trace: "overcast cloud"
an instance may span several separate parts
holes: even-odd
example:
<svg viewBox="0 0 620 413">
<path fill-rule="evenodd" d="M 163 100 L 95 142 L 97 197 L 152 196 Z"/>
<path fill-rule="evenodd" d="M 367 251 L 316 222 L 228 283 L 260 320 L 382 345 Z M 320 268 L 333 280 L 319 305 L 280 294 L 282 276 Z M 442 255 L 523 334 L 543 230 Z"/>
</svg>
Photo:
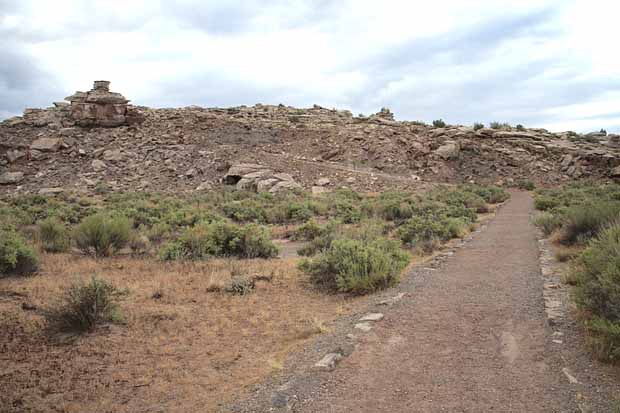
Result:
<svg viewBox="0 0 620 413">
<path fill-rule="evenodd" d="M 21 113 L 25 107 L 45 107 L 79 90 L 88 90 L 95 79 L 112 80 L 112 88 L 138 104 L 156 107 L 252 105 L 256 103 L 284 104 L 302 107 L 318 104 L 370 115 L 385 106 L 391 108 L 399 120 L 431 120 L 441 118 L 450 123 L 464 123 L 500 121 L 559 130 L 591 131 L 602 128 L 620 133 L 620 61 L 616 29 L 620 8 L 619 1 L 553 0 L 532 1 L 450 0 L 421 1 L 311 0 L 192 0 L 170 1 L 0 0 L 0 119 Z"/>
</svg>

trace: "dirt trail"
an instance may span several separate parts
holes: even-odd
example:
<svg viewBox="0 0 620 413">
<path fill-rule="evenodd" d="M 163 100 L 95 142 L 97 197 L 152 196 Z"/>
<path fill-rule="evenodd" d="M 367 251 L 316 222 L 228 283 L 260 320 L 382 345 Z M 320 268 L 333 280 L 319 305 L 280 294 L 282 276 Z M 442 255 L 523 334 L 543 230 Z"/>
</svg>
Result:
<svg viewBox="0 0 620 413">
<path fill-rule="evenodd" d="M 517 192 L 482 233 L 477 235 L 466 247 L 459 249 L 440 267 L 422 280 L 411 280 L 412 293 L 398 305 L 385 310 L 385 318 L 368 333 L 356 332 L 358 345 L 353 353 L 342 361 L 333 372 L 320 373 L 320 384 L 306 388 L 302 385 L 288 391 L 296 393 L 293 411 L 307 412 L 573 412 L 578 408 L 559 359 L 544 349 L 550 335 L 545 319 L 536 235 L 530 220 L 533 199 L 526 193 Z"/>
<path fill-rule="evenodd" d="M 534 230 L 529 221 L 532 208 L 532 199 L 526 193 L 515 193 L 512 200 L 501 210 L 482 236 L 477 237 L 468 248 L 459 250 L 443 267 L 434 273 L 428 284 L 421 286 L 407 303 L 388 313 L 385 322 L 379 324 L 367 338 L 368 342 L 339 366 L 336 380 L 341 384 L 301 410 L 310 412 L 379 411 L 463 411 L 474 412 L 491 411 L 538 412 L 567 411 L 566 400 L 557 389 L 565 387 L 561 371 L 553 371 L 543 358 L 546 331 L 541 292 L 537 243 Z"/>
</svg>

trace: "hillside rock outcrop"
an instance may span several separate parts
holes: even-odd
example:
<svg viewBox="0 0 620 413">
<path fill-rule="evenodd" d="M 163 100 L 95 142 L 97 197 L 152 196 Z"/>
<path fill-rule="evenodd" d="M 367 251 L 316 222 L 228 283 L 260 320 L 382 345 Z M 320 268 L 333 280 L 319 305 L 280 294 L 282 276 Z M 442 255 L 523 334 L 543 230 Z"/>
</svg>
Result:
<svg viewBox="0 0 620 413">
<path fill-rule="evenodd" d="M 223 182 L 253 189 L 276 192 L 282 189 L 302 187 L 317 192 L 329 190 L 318 183 L 320 179 L 328 179 L 330 191 L 344 185 L 358 190 L 379 191 L 385 189 L 418 189 L 430 182 L 460 183 L 473 181 L 483 183 L 514 182 L 528 178 L 540 185 L 553 185 L 580 179 L 599 180 L 619 180 L 620 147 L 617 135 L 581 135 L 570 132 L 552 133 L 543 129 L 502 127 L 498 129 L 450 125 L 440 128 L 418 122 L 396 121 L 388 108 L 372 116 L 353 116 L 351 112 L 325 108 L 317 105 L 304 109 L 278 105 L 243 106 L 231 108 L 203 108 L 195 106 L 172 109 L 157 109 L 127 106 L 124 124 L 114 127 L 95 123 L 88 127 L 79 126 L 71 117 L 71 104 L 57 104 L 48 109 L 26 109 L 23 116 L 0 121 L 0 173 L 22 173 L 21 178 L 5 178 L 0 193 L 25 192 L 36 193 L 42 188 L 61 188 L 89 192 L 102 187 L 117 190 L 194 191 L 213 187 Z M 128 119 L 131 111 L 142 122 L 134 123 Z M 126 101 L 117 96 L 109 102 Z M 94 95 L 107 95 L 104 90 Z"/>
</svg>

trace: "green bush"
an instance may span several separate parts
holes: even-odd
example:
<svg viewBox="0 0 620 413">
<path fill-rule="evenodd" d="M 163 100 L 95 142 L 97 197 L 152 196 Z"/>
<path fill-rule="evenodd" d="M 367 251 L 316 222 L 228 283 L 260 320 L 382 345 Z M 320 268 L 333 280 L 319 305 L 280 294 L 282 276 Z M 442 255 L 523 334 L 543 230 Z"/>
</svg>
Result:
<svg viewBox="0 0 620 413">
<path fill-rule="evenodd" d="M 416 247 L 428 245 L 434 241 L 446 241 L 453 238 L 463 237 L 466 229 L 466 224 L 463 219 L 447 217 L 437 219 L 430 217 L 416 216 L 407 221 L 399 228 L 397 232 L 403 243 Z"/>
<path fill-rule="evenodd" d="M 593 239 L 583 253 L 578 257 L 573 270 L 576 281 L 575 297 L 578 307 L 582 309 L 589 319 L 587 325 L 594 335 L 594 343 L 599 354 L 603 359 L 620 360 L 620 223 L 616 223 L 601 232 L 599 236 Z"/>
<path fill-rule="evenodd" d="M 437 128 L 442 128 L 446 127 L 446 123 L 442 120 L 444 119 L 442 119 L 433 120 L 432 125 Z"/>
<path fill-rule="evenodd" d="M 260 203 L 253 199 L 247 199 L 239 201 L 233 201 L 226 204 L 222 207 L 225 216 L 239 222 L 265 222 L 265 208 Z"/>
<path fill-rule="evenodd" d="M 525 179 L 521 180 L 520 179 L 517 183 L 518 188 L 523 190 L 532 191 L 536 188 L 535 184 L 531 180 Z"/>
<path fill-rule="evenodd" d="M 545 236 L 548 236 L 561 227 L 563 222 L 562 217 L 558 215 L 546 211 L 540 213 L 533 218 L 534 225 L 541 229 Z"/>
<path fill-rule="evenodd" d="M 96 257 L 105 257 L 113 255 L 127 245 L 130 239 L 132 232 L 132 222 L 124 216 L 99 213 L 86 218 L 78 225 L 73 234 L 77 247 L 86 254 L 92 255 Z"/>
<path fill-rule="evenodd" d="M 294 233 L 292 238 L 296 240 L 300 240 L 311 241 L 318 237 L 325 234 L 328 227 L 320 225 L 315 219 L 309 219 L 307 222 L 297 228 Z"/>
<path fill-rule="evenodd" d="M 559 240 L 563 244 L 571 245 L 577 243 L 586 241 L 595 236 L 604 228 L 620 216 L 620 203 L 603 201 L 570 207 L 566 215 Z"/>
<path fill-rule="evenodd" d="M 399 279 L 400 272 L 405 268 L 409 261 L 409 256 L 403 251 L 395 241 L 379 238 L 372 241 L 341 239 L 333 241 L 328 249 L 313 259 L 305 259 L 300 264 L 300 268 L 309 275 L 311 280 L 316 284 L 329 289 L 356 294 L 364 294 L 394 285 Z"/>
<path fill-rule="evenodd" d="M 406 200 L 398 199 L 389 199 L 385 200 L 380 200 L 377 207 L 377 211 L 380 217 L 388 221 L 400 221 L 408 219 L 412 217 L 414 213 L 414 210 L 410 203 Z"/>
<path fill-rule="evenodd" d="M 480 129 L 484 128 L 484 124 L 482 123 L 474 123 L 473 127 L 474 131 L 480 130 Z"/>
<path fill-rule="evenodd" d="M 52 330 L 81 332 L 91 331 L 98 325 L 107 322 L 119 322 L 122 318 L 117 301 L 122 292 L 106 281 L 93 276 L 89 283 L 78 282 L 71 285 L 65 292 L 60 303 L 56 306 L 46 311 L 45 316 Z"/>
<path fill-rule="evenodd" d="M 0 229 L 0 274 L 7 275 L 7 274 L 26 275 L 34 273 L 38 270 L 38 258 L 35 251 L 27 244 L 21 235 L 14 231 Z"/>
<path fill-rule="evenodd" d="M 269 231 L 266 227 L 250 224 L 242 227 L 234 224 L 223 222 L 215 222 L 210 224 L 201 224 L 187 230 L 176 240 L 168 243 L 161 248 L 159 256 L 163 260 L 188 259 L 206 259 L 211 257 L 234 256 L 242 258 L 269 258 L 277 256 L 278 252 L 277 248 L 272 242 L 269 235 Z"/>
<path fill-rule="evenodd" d="M 535 198 L 534 205 L 537 210 L 543 211 L 547 211 L 556 207 L 560 206 L 561 202 L 557 199 L 549 196 L 541 195 L 536 195 Z"/>
<path fill-rule="evenodd" d="M 47 218 L 39 223 L 39 234 L 43 250 L 47 252 L 57 253 L 58 252 L 64 252 L 68 250 L 70 246 L 70 240 L 71 242 L 70 234 L 66 226 L 56 218 Z"/>
<path fill-rule="evenodd" d="M 334 204 L 334 216 L 341 221 L 346 224 L 351 224 L 356 223 L 360 221 L 362 217 L 362 212 L 358 201 L 357 203 L 351 200 L 347 199 L 338 199 Z"/>
<path fill-rule="evenodd" d="M 517 124 L 516 127 L 517 131 L 525 131 L 525 127 L 521 124 Z"/>
<path fill-rule="evenodd" d="M 490 128 L 497 130 L 503 129 L 510 130 L 511 128 L 510 124 L 504 122 L 504 123 L 493 121 L 494 122 L 490 122 Z"/>
</svg>

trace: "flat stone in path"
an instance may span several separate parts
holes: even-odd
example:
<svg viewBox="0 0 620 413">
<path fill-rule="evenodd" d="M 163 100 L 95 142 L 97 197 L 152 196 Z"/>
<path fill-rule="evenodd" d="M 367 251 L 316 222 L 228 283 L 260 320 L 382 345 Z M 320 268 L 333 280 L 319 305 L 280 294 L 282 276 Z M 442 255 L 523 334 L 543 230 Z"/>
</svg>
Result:
<svg viewBox="0 0 620 413">
<path fill-rule="evenodd" d="M 315 364 L 315 367 L 325 369 L 331 370 L 331 369 L 335 368 L 336 364 L 342 359 L 342 355 L 339 353 L 330 353 L 326 355 L 320 360 L 320 361 Z"/>
<path fill-rule="evenodd" d="M 355 324 L 355 328 L 365 332 L 368 332 L 372 329 L 372 325 L 368 322 L 363 322 Z"/>
<path fill-rule="evenodd" d="M 384 318 L 384 314 L 380 313 L 368 313 L 359 320 L 360 322 L 364 322 L 369 321 L 373 322 L 382 320 Z"/>
</svg>

